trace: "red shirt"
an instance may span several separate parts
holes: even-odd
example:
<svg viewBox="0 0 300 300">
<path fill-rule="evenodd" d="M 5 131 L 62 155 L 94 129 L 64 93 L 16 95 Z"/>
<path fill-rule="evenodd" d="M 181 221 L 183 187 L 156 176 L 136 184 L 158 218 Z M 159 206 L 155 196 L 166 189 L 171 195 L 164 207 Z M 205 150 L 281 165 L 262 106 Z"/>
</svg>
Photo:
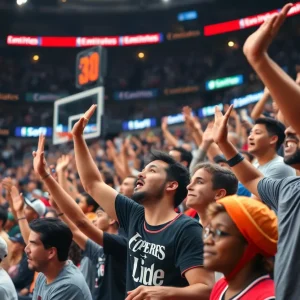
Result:
<svg viewBox="0 0 300 300">
<path fill-rule="evenodd" d="M 235 296 L 229 300 L 275 300 L 275 288 L 274 281 L 268 276 L 270 275 L 266 275 L 256 279 L 243 290 Z M 228 284 L 224 278 L 221 278 L 215 285 L 212 291 L 210 296 L 210 300 L 221 300 L 225 299 L 224 295 L 228 288 Z"/>
</svg>

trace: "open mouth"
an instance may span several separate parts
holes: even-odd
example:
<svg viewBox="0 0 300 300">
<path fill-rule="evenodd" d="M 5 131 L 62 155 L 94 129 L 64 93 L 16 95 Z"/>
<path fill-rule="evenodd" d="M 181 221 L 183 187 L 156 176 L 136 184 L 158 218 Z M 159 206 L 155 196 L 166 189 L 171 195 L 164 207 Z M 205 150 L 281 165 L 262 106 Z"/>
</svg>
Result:
<svg viewBox="0 0 300 300">
<path fill-rule="evenodd" d="M 138 180 L 136 184 L 136 187 L 134 188 L 138 189 L 142 187 L 143 185 L 144 187 L 144 182 L 142 180 Z"/>
<path fill-rule="evenodd" d="M 298 140 L 294 139 L 286 139 L 284 144 L 284 148 L 285 152 L 291 152 L 296 150 L 298 146 Z"/>
</svg>

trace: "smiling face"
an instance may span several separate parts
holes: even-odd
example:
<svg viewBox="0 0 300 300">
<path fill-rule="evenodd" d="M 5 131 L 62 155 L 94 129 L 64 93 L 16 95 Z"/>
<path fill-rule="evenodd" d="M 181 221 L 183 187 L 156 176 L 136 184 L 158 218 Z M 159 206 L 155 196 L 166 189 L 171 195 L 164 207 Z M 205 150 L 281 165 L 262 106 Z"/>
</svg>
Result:
<svg viewBox="0 0 300 300">
<path fill-rule="evenodd" d="M 203 168 L 196 171 L 191 180 L 190 184 L 187 186 L 188 192 L 186 204 L 189 207 L 194 209 L 198 211 L 204 211 L 211 202 L 215 201 L 215 197 L 218 190 L 213 190 L 212 174 Z"/>
<path fill-rule="evenodd" d="M 155 201 L 159 201 L 164 196 L 167 179 L 167 174 L 166 169 L 168 168 L 168 164 L 162 161 L 157 160 L 148 164 L 143 171 L 139 174 L 135 189 L 133 194 L 132 199 L 140 203 L 146 204 L 148 200 Z"/>
<path fill-rule="evenodd" d="M 243 237 L 234 223 L 227 213 L 228 212 L 220 212 L 214 217 L 210 220 L 209 226 L 210 230 L 214 232 L 219 229 L 223 236 L 213 238 L 211 233 L 204 241 L 204 267 L 211 271 L 217 271 L 228 275 L 235 267 L 242 257 L 247 245 Z"/>
<path fill-rule="evenodd" d="M 274 147 L 274 145 L 276 145 L 277 138 L 274 136 L 270 136 L 264 124 L 255 124 L 252 129 L 248 137 L 248 151 L 252 154 L 256 156 L 265 153 L 270 147 Z"/>
<path fill-rule="evenodd" d="M 288 127 L 285 132 L 286 138 L 284 144 L 284 161 L 286 164 L 291 166 L 299 170 L 300 168 L 300 139 L 299 135 L 297 135 L 295 131 L 292 127 Z"/>
</svg>

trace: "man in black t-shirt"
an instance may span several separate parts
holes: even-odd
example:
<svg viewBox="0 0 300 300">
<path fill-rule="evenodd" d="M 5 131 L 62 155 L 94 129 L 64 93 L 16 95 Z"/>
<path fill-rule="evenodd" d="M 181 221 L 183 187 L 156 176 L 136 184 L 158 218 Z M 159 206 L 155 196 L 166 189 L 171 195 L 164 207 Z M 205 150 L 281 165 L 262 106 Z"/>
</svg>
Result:
<svg viewBox="0 0 300 300">
<path fill-rule="evenodd" d="M 214 281 L 213 274 L 203 269 L 203 253 L 202 228 L 198 223 L 188 217 L 181 214 L 177 214 L 174 210 L 187 195 L 186 187 L 189 182 L 188 170 L 166 153 L 157 152 L 152 156 L 151 161 L 139 175 L 137 183 L 133 197 L 135 201 L 118 194 L 115 190 L 106 185 L 89 152 L 83 136 L 83 129 L 97 107 L 93 105 L 75 125 L 72 132 L 74 140 L 76 164 L 84 188 L 104 209 L 113 219 L 118 219 L 121 227 L 125 230 L 128 237 L 128 242 L 126 288 L 128 293 L 127 300 L 136 299 L 208 299 Z"/>
</svg>

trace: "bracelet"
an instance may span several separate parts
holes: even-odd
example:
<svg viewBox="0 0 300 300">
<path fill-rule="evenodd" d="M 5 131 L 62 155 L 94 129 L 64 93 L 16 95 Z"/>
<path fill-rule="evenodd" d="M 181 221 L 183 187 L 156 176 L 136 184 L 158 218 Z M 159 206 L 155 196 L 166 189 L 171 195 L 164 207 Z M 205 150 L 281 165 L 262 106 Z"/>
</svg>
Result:
<svg viewBox="0 0 300 300">
<path fill-rule="evenodd" d="M 25 217 L 20 217 L 22 218 L 18 218 L 17 221 L 24 220 L 27 218 Z"/>
<path fill-rule="evenodd" d="M 44 180 L 50 176 L 50 173 L 49 173 L 43 177 L 42 176 L 42 180 Z"/>
<path fill-rule="evenodd" d="M 244 160 L 243 154 L 242 156 L 240 153 L 237 153 L 234 157 L 227 161 L 228 165 L 231 167 L 233 167 L 239 163 Z"/>
<path fill-rule="evenodd" d="M 65 215 L 63 214 L 65 213 L 62 213 L 58 214 L 58 217 Z"/>
</svg>

